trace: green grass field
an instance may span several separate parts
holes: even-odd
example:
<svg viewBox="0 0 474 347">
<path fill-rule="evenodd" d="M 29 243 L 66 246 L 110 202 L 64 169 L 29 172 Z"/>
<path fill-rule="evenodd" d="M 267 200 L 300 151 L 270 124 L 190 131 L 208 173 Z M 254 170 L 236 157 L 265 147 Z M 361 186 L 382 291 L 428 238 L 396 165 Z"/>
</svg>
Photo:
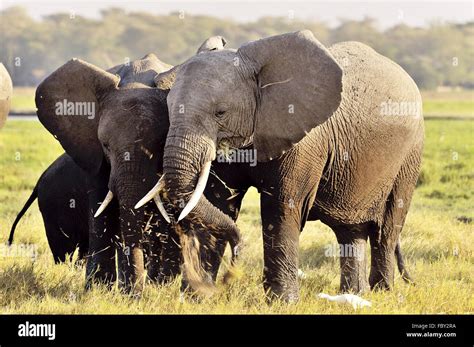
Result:
<svg viewBox="0 0 474 347">
<path fill-rule="evenodd" d="M 425 117 L 474 117 L 474 91 L 463 90 L 461 91 L 437 92 L 430 91 L 422 92 L 423 100 L 423 110 Z M 36 109 L 34 101 L 35 89 L 27 87 L 14 88 L 14 91 L 12 101 L 12 111 L 18 113 L 27 112 L 25 113 L 34 112 Z"/>
<path fill-rule="evenodd" d="M 416 286 L 406 285 L 397 274 L 394 290 L 390 292 L 369 292 L 363 297 L 373 302 L 373 307 L 355 311 L 350 307 L 327 302 L 315 297 L 320 292 L 336 294 L 339 286 L 339 259 L 325 256 L 325 247 L 336 244 L 336 239 L 331 230 L 319 222 L 308 222 L 301 238 L 301 267 L 308 277 L 301 281 L 301 301 L 293 306 L 279 303 L 268 306 L 265 301 L 261 280 L 263 258 L 260 225 L 258 193 L 253 190 L 246 196 L 239 223 L 246 245 L 241 264 L 242 276 L 229 285 L 219 284 L 218 294 L 201 302 L 179 302 L 179 280 L 166 287 L 148 285 L 141 300 L 135 300 L 113 291 L 109 292 L 101 288 L 84 292 L 84 269 L 76 268 L 72 264 L 54 265 L 47 243 L 41 216 L 35 203 L 17 228 L 15 244 L 30 244 L 39 247 L 35 262 L 31 258 L 8 256 L 0 252 L 0 313 L 7 313 L 267 313 L 345 314 L 358 313 L 372 314 L 421 313 L 474 313 L 474 290 L 473 179 L 473 140 L 474 120 L 457 120 L 431 119 L 426 121 L 426 141 L 422 174 L 402 236 L 402 245 L 408 268 L 416 282 Z M 55 140 L 38 122 L 9 120 L 0 133 L 0 237 L 6 242 L 11 224 L 29 195 L 41 173 L 63 151 Z"/>
</svg>

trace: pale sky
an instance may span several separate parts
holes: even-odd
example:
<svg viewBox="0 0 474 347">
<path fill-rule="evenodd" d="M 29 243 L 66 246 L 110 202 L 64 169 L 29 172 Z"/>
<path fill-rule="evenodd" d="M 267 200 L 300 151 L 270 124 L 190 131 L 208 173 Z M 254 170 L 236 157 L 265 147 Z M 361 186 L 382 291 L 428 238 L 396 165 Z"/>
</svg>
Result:
<svg viewBox="0 0 474 347">
<path fill-rule="evenodd" d="M 184 1 L 176 0 L 113 0 L 76 0 L 72 1 L 58 0 L 0 0 L 0 10 L 15 5 L 25 6 L 32 17 L 39 19 L 43 15 L 60 12 L 73 13 L 98 19 L 100 10 L 109 7 L 119 7 L 131 12 L 137 11 L 158 14 L 167 14 L 171 12 L 183 11 L 190 14 L 201 14 L 230 19 L 243 22 L 252 21 L 264 16 L 282 16 L 287 17 L 291 15 L 299 19 L 313 19 L 325 22 L 332 26 L 337 25 L 340 18 L 360 20 L 367 16 L 377 19 L 380 26 L 386 28 L 400 23 L 404 23 L 411 26 L 424 26 L 435 20 L 443 22 L 457 22 L 461 23 L 474 20 L 474 1 L 428 1 L 424 0 L 406 1 L 353 1 L 349 0 L 323 1 L 308 0 L 304 1 L 246 0 L 210 0 L 188 0 Z"/>
</svg>

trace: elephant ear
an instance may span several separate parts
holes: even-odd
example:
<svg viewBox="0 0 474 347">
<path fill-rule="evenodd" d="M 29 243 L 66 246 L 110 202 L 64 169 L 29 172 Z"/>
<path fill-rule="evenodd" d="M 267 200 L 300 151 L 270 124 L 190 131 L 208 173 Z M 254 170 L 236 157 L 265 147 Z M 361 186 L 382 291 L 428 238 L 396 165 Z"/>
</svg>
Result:
<svg viewBox="0 0 474 347">
<path fill-rule="evenodd" d="M 174 67 L 155 76 L 154 80 L 157 88 L 163 90 L 170 90 L 175 80 L 180 64 Z M 196 55 L 197 54 L 212 51 L 216 51 L 224 49 L 225 45 L 227 44 L 227 40 L 221 36 L 212 36 L 204 41 L 197 51 Z"/>
<path fill-rule="evenodd" d="M 102 163 L 103 157 L 103 151 L 98 136 L 98 129 L 100 109 L 100 101 L 110 91 L 117 88 L 120 78 L 84 61 L 73 59 L 62 66 L 46 78 L 37 88 L 35 100 L 37 108 L 37 114 L 40 121 L 59 141 L 65 150 L 75 161 L 79 166 L 90 173 L 97 173 Z"/>
<path fill-rule="evenodd" d="M 248 43 L 241 47 L 237 53 L 244 61 L 250 61 L 255 71 L 259 89 L 260 100 L 257 107 L 255 131 L 253 141 L 259 161 L 267 161 L 278 157 L 297 143 L 314 128 L 327 120 L 339 106 L 341 100 L 342 84 L 342 69 L 324 46 L 313 36 L 312 32 L 306 30 L 271 37 Z"/>
<path fill-rule="evenodd" d="M 160 73 L 154 77 L 154 81 L 157 88 L 161 90 L 168 91 L 170 90 L 174 83 L 176 76 L 178 70 L 180 65 L 177 65 L 170 69 L 170 70 Z"/>
</svg>

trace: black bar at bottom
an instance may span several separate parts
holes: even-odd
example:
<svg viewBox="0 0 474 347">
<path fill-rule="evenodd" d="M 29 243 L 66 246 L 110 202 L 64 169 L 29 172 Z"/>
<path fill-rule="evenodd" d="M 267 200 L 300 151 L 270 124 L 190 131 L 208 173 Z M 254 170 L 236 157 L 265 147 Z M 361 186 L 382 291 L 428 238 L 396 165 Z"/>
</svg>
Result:
<svg viewBox="0 0 474 347">
<path fill-rule="evenodd" d="M 315 345 L 320 343 L 353 345 L 357 344 L 396 345 L 447 345 L 452 346 L 465 345 L 473 346 L 473 316 L 445 315 L 363 315 L 358 316 L 310 315 L 242 315 L 238 316 L 222 315 L 80 315 L 73 316 L 63 315 L 43 315 L 39 316 L 25 315 L 1 315 L 0 320 L 0 343 L 2 347 L 10 345 L 89 344 L 123 344 L 138 345 L 147 343 L 156 345 L 173 344 L 249 344 L 284 344 L 288 345 L 305 344 Z M 52 325 L 43 324 L 54 324 L 54 340 Z"/>
</svg>

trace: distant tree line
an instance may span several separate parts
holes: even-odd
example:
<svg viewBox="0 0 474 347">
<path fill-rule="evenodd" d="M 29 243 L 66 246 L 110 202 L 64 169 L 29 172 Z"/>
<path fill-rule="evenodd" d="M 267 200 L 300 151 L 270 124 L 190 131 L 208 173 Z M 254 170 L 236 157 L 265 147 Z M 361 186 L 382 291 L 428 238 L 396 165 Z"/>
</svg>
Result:
<svg viewBox="0 0 474 347">
<path fill-rule="evenodd" d="M 238 47 L 247 41 L 281 33 L 309 28 L 321 42 L 327 45 L 340 41 L 355 40 L 363 42 L 397 62 L 407 70 L 421 88 L 428 89 L 444 86 L 474 88 L 474 22 L 460 24 L 432 23 L 429 27 L 419 28 L 401 24 L 385 30 L 378 30 L 376 20 L 369 18 L 360 21 L 344 20 L 334 29 L 322 22 L 293 20 L 285 18 L 265 17 L 253 22 L 243 23 L 215 17 L 196 15 L 186 15 L 183 19 L 178 12 L 167 15 L 154 15 L 140 12 L 130 13 L 118 8 L 103 9 L 100 19 L 92 19 L 65 13 L 49 15 L 39 21 L 32 19 L 24 8 L 14 6 L 0 12 L 0 59 L 11 73 L 15 86 L 35 86 L 49 73 L 74 56 L 104 68 L 141 57 L 152 51 L 166 63 L 177 64 L 192 55 L 205 38 L 214 35 L 221 35 L 227 38 L 229 47 Z"/>
</svg>

